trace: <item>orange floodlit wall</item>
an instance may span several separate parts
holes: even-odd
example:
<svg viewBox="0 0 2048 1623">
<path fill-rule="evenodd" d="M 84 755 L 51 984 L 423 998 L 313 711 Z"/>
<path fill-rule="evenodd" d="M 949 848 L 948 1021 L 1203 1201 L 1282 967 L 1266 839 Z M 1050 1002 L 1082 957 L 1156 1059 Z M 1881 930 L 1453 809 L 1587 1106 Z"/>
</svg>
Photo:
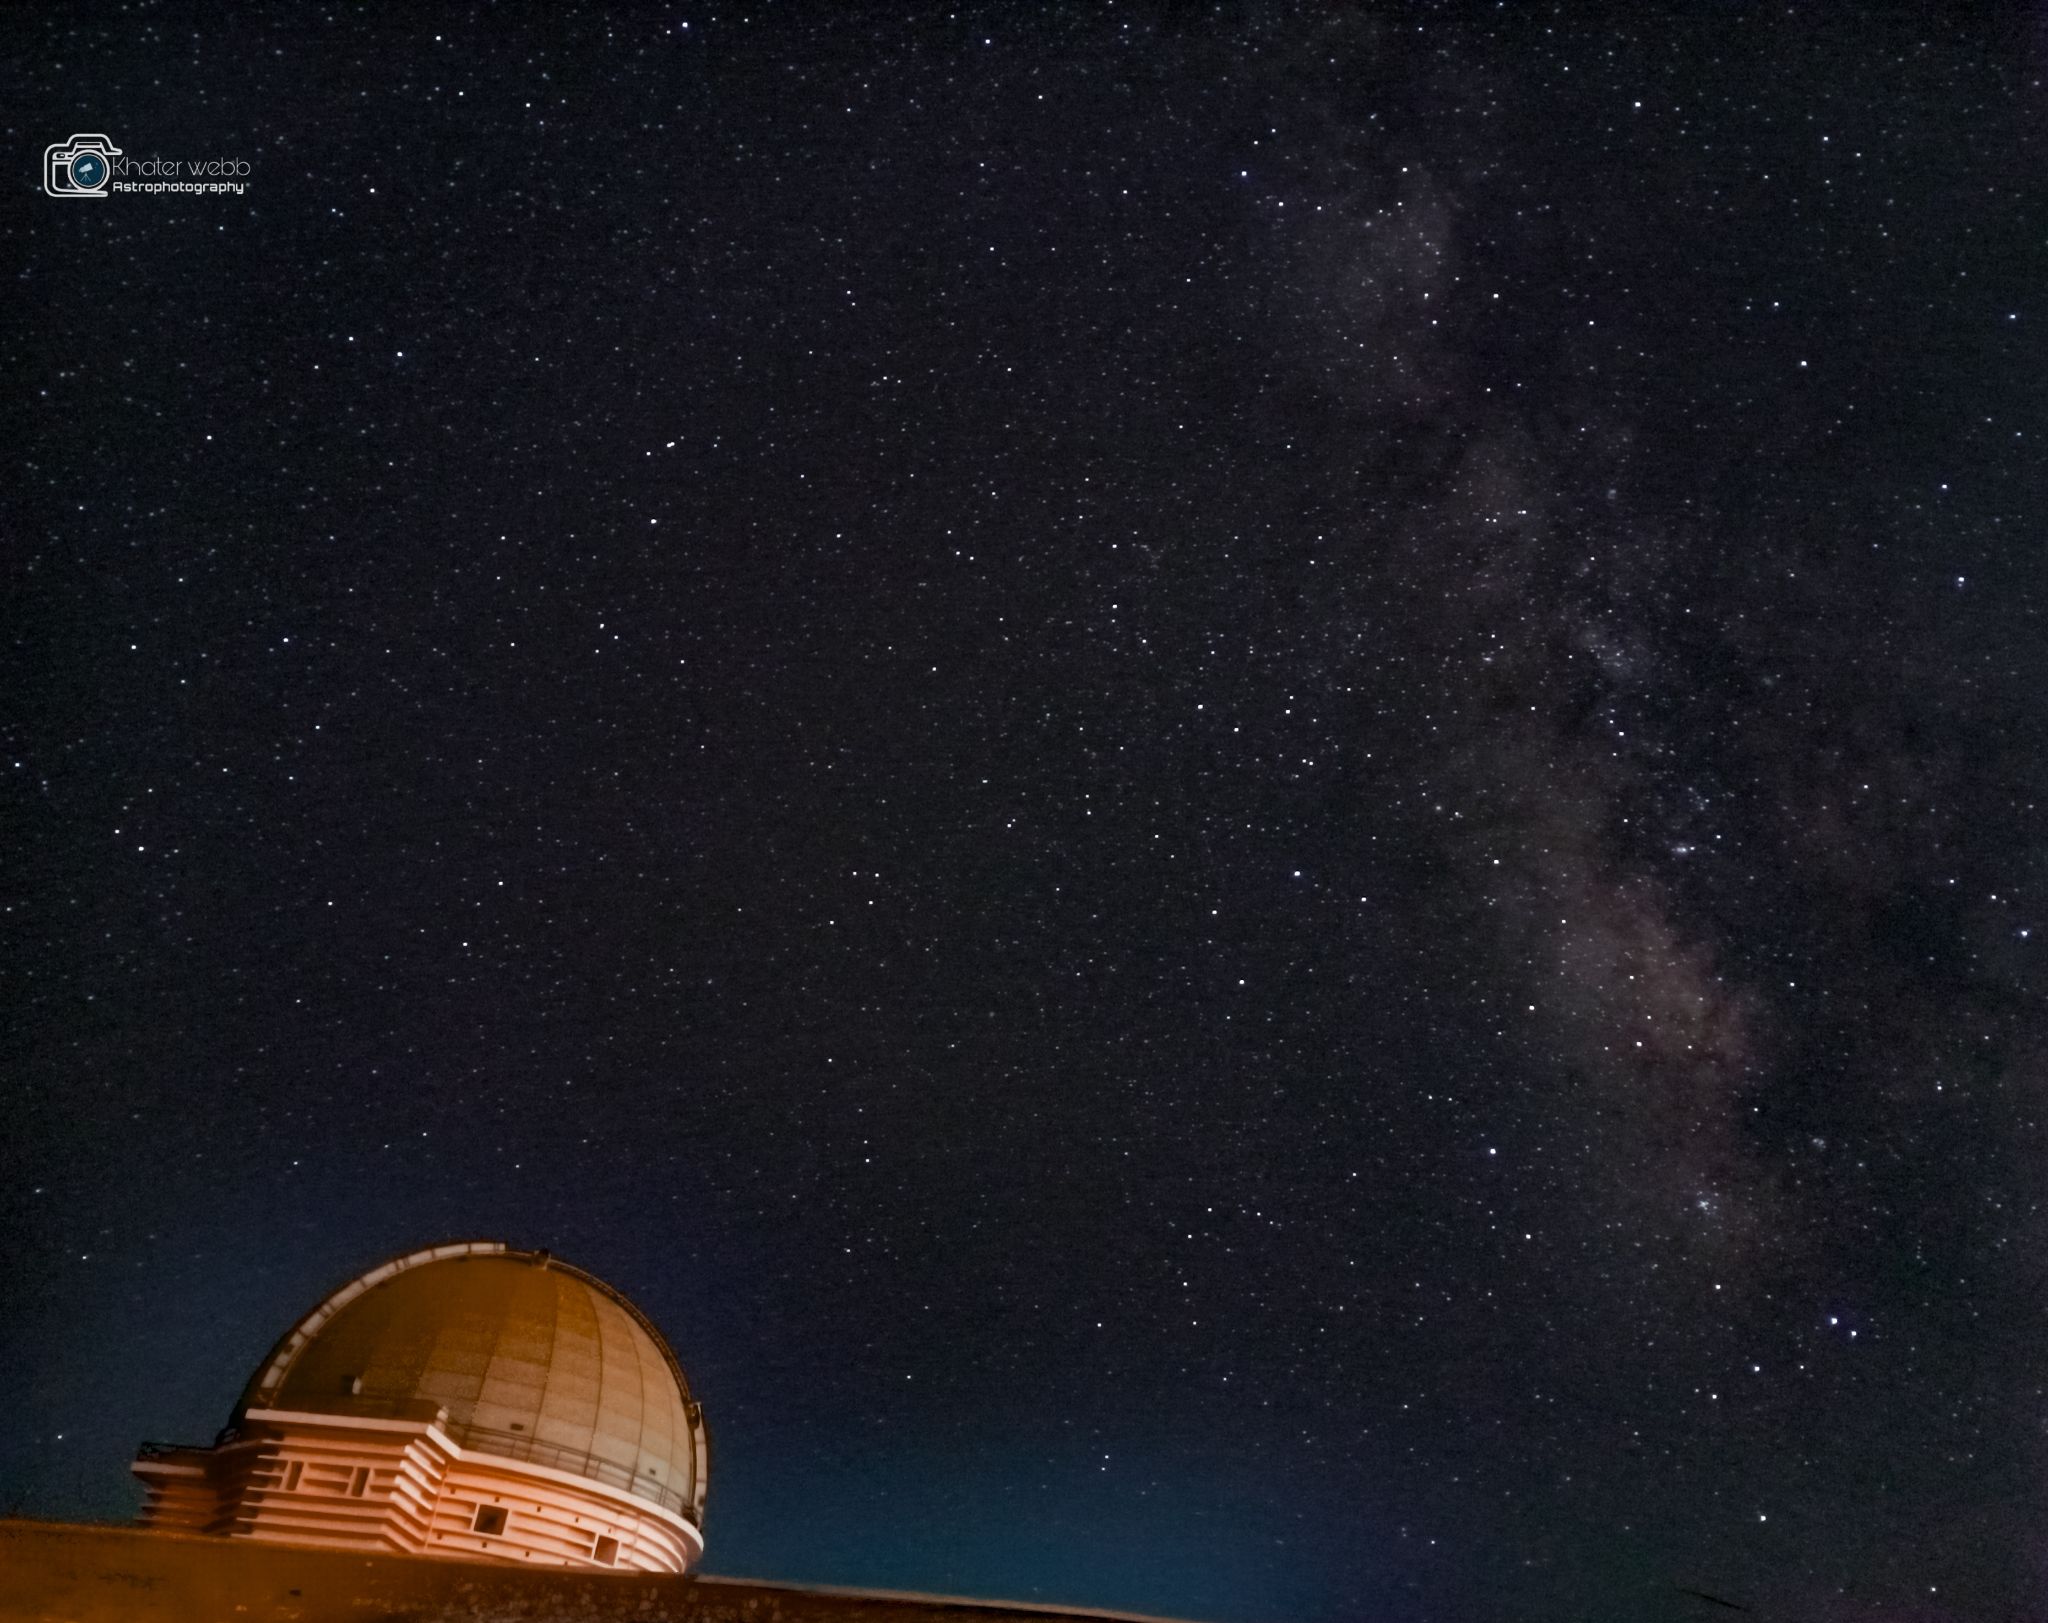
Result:
<svg viewBox="0 0 2048 1623">
<path fill-rule="evenodd" d="M 435 1423 L 387 1421 L 276 1410 L 250 1410 L 238 1438 L 214 1448 L 147 1452 L 134 1466 L 148 1493 L 141 1520 L 152 1528 L 335 1549 L 378 1550 L 473 1559 L 679 1573 L 688 1569 L 703 1551 L 697 1528 L 659 1504 L 547 1466 L 463 1450 Z"/>
</svg>

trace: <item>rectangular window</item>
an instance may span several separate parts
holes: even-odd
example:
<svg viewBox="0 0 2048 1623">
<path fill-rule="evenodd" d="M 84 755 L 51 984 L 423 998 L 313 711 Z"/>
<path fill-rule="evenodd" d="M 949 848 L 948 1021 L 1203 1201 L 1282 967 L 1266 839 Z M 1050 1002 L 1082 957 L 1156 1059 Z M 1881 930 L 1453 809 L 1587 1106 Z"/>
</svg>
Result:
<svg viewBox="0 0 2048 1623">
<path fill-rule="evenodd" d="M 474 1531 L 483 1536 L 490 1537 L 503 1535 L 507 1524 L 507 1512 L 504 1507 L 496 1505 L 480 1505 L 475 1512 L 472 1525 Z"/>
<path fill-rule="evenodd" d="M 614 1537 L 606 1535 L 598 1535 L 594 1541 L 592 1556 L 596 1563 L 607 1566 L 616 1564 L 618 1552 L 618 1540 Z"/>
<path fill-rule="evenodd" d="M 370 1474 L 369 1467 L 356 1467 L 353 1473 L 348 1491 L 351 1497 L 363 1497 L 367 1490 Z"/>
</svg>

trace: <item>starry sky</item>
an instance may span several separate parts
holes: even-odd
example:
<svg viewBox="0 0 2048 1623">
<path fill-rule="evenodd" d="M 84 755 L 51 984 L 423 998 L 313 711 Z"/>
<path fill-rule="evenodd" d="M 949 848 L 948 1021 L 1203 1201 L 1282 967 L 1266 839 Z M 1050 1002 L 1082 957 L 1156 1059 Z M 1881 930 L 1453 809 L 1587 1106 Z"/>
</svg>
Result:
<svg viewBox="0 0 2048 1623">
<path fill-rule="evenodd" d="M 633 1295 L 675 1341 L 713 1432 L 708 1571 L 1121 1607 L 1230 1623 L 1730 1617 L 1861 1623 L 2048 1617 L 2048 824 L 2047 22 L 2015 7 L 860 7 L 20 7 L 0 21 L 0 116 L 8 136 L 4 543 L 5 1084 L 0 1084 L 0 1354 L 18 1398 L 0 1433 L 0 1511 L 126 1518 L 137 1441 L 208 1439 L 271 1338 L 330 1287 L 389 1253 L 471 1234 L 553 1249 Z M 246 165 L 243 193 L 45 197 L 37 155 L 86 130 L 141 158 Z"/>
</svg>

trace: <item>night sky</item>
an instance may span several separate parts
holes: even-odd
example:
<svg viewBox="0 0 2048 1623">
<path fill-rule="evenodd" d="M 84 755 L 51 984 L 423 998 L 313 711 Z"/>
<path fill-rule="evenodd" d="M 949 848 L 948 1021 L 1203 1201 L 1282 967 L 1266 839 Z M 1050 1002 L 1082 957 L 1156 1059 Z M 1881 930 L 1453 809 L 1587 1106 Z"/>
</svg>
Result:
<svg viewBox="0 0 2048 1623">
<path fill-rule="evenodd" d="M 0 20 L 0 107 L 14 179 L 4 210 L 4 1058 L 0 1096 L 0 1511 L 125 1519 L 138 1441 L 209 1439 L 269 1341 L 331 1286 L 392 1252 L 473 1234 L 551 1249 L 624 1289 L 670 1334 L 712 1428 L 708 1571 L 1122 1607 L 1232 1623 L 1726 1618 L 1861 1622 L 2048 1618 L 2048 180 L 2048 21 L 2024 7 L 1386 8 L 25 6 Z M 136 159 L 246 163 L 244 195 L 44 196 L 42 149 L 89 130 Z"/>
</svg>

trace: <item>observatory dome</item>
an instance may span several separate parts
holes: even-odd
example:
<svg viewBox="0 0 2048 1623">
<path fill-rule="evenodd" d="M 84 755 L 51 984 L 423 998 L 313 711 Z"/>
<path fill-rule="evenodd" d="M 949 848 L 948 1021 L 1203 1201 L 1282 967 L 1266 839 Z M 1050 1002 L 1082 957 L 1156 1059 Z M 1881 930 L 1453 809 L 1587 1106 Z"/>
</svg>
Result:
<svg viewBox="0 0 2048 1623">
<path fill-rule="evenodd" d="M 333 1293 L 286 1334 L 248 1383 L 234 1413 L 235 1426 L 252 1410 L 308 1411 L 369 1419 L 434 1419 L 464 1449 L 568 1472 L 654 1500 L 701 1526 L 708 1454 L 701 1415 L 668 1342 L 637 1309 L 612 1287 L 544 1252 L 516 1251 L 489 1241 L 433 1247 L 385 1262 Z"/>
</svg>

